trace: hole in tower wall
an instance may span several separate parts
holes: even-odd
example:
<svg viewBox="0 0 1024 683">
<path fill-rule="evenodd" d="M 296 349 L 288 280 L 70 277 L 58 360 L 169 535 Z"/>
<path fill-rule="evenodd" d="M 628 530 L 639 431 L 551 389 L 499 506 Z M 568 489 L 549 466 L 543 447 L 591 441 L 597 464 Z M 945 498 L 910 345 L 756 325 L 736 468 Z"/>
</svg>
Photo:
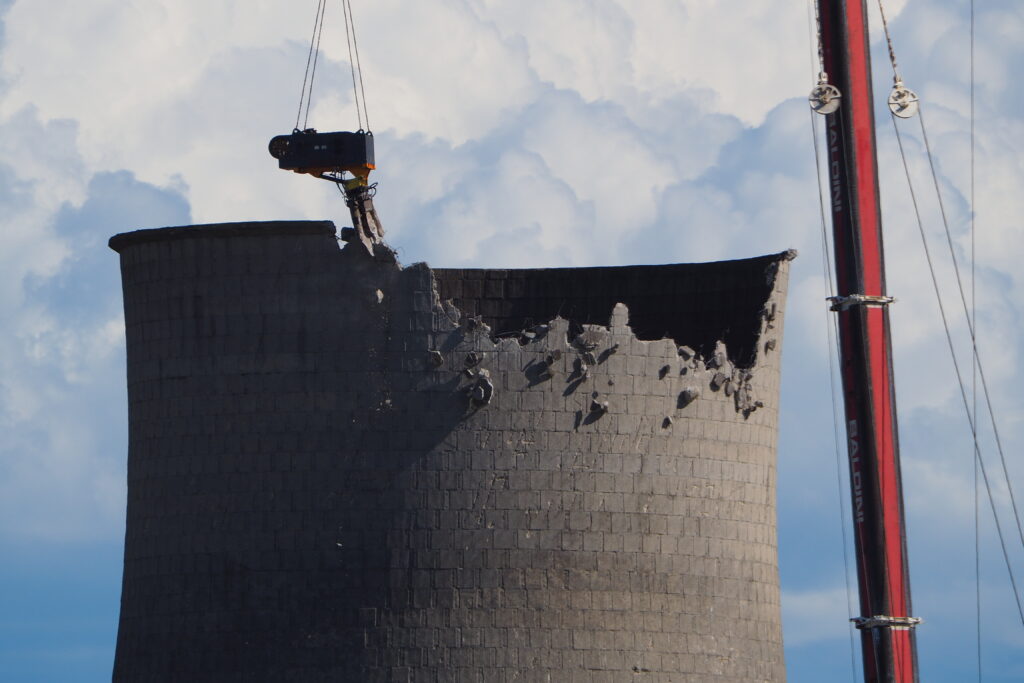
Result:
<svg viewBox="0 0 1024 683">
<path fill-rule="evenodd" d="M 678 345 L 688 345 L 709 358 L 718 340 L 725 342 L 731 362 L 746 368 L 755 362 L 763 308 L 775 285 L 775 265 L 783 255 L 771 255 L 749 259 L 695 264 L 610 267 L 503 270 L 499 269 L 432 269 L 441 301 L 449 300 L 466 316 L 480 316 L 496 337 L 512 335 L 560 316 L 570 322 L 571 329 L 580 330 L 583 324 L 608 325 L 616 302 L 628 306 L 631 329 L 640 340 L 673 339 Z"/>
</svg>

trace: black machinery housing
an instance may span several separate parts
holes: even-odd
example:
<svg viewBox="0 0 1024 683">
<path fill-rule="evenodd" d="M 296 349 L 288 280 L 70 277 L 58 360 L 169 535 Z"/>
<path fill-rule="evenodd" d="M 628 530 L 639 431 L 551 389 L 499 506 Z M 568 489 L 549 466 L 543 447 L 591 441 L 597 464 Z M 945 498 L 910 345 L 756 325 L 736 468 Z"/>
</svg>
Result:
<svg viewBox="0 0 1024 683">
<path fill-rule="evenodd" d="M 346 171 L 365 178 L 375 166 L 373 135 L 368 132 L 334 132 L 318 133 L 314 128 L 272 138 L 268 146 L 270 154 L 279 161 L 279 168 L 318 176 L 327 173 Z"/>
</svg>

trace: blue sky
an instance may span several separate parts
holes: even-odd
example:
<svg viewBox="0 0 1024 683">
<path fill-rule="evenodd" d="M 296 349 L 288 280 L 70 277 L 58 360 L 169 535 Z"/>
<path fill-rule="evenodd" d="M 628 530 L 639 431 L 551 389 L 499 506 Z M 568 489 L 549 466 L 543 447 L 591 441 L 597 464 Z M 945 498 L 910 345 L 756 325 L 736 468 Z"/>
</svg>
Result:
<svg viewBox="0 0 1024 683">
<path fill-rule="evenodd" d="M 379 213 L 404 264 L 424 260 L 436 266 L 572 266 L 680 262 L 743 257 L 797 247 L 786 328 L 779 464 L 779 540 L 788 671 L 791 681 L 852 680 L 839 497 L 830 400 L 818 199 L 806 94 L 813 82 L 808 4 L 696 0 L 428 0 L 355 2 L 371 122 L 377 139 Z M 105 245 L 110 234 L 142 227 L 255 219 L 349 219 L 332 188 L 279 170 L 265 151 L 269 137 L 292 130 L 315 3 L 272 0 L 0 1 L 0 367 L 0 681 L 88 681 L 109 679 L 118 611 L 125 502 L 126 419 L 123 327 L 117 257 Z M 915 613 L 927 620 L 919 631 L 923 681 L 960 681 L 976 679 L 973 469 L 968 434 L 890 122 L 881 116 L 879 138 L 890 292 L 899 298 L 893 317 Z M 1015 487 L 1024 496 L 1022 402 L 1024 215 L 1024 97 L 1016 76 L 1024 70 L 1024 8 L 1018 0 L 988 0 L 977 7 L 976 148 L 977 286 L 979 342 Z M 885 3 L 904 80 L 921 95 L 958 258 L 970 254 L 968 0 L 894 0 Z M 1014 607 L 986 499 L 981 501 L 983 680 L 1024 680 L 1024 630 Z M 310 124 L 324 130 L 356 126 L 339 2 L 329 8 Z M 918 123 L 900 127 L 963 366 L 969 367 L 962 322 Z M 887 92 L 892 80 L 875 11 L 876 94 Z M 996 486 L 996 503 L 1012 542 L 1005 486 Z M 981 439 L 991 475 L 1000 471 L 987 430 Z M 1024 580 L 1024 547 L 1010 547 L 1013 567 Z"/>
</svg>

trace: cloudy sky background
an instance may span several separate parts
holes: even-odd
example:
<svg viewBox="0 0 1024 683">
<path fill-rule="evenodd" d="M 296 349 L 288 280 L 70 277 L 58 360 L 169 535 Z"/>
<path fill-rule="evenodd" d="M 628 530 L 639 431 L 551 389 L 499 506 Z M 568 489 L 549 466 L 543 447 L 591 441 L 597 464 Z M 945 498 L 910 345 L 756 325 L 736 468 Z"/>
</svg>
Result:
<svg viewBox="0 0 1024 683">
<path fill-rule="evenodd" d="M 378 211 L 404 264 L 425 260 L 436 266 L 576 266 L 716 260 L 797 248 L 787 320 L 779 468 L 779 540 L 788 671 L 791 681 L 852 680 L 840 502 L 831 411 L 818 196 L 806 94 L 813 82 L 808 3 L 729 0 L 354 0 L 370 115 L 377 146 Z M 105 247 L 109 235 L 142 227 L 243 220 L 349 218 L 331 186 L 277 170 L 265 142 L 293 127 L 316 2 L 274 0 L 0 0 L 0 510 L 0 679 L 24 681 L 109 680 L 116 629 L 124 528 L 126 436 L 123 327 L 117 257 Z M 915 614 L 927 620 L 919 632 L 923 681 L 976 680 L 973 471 L 967 427 L 889 118 L 879 112 L 879 138 L 890 291 L 899 298 L 893 316 Z M 976 121 L 977 321 L 980 347 L 1015 488 L 1024 496 L 1022 397 L 1024 214 L 1024 8 L 1018 0 L 986 0 L 977 9 Z M 921 97 L 958 258 L 968 263 L 970 125 L 968 0 L 890 0 L 886 6 L 904 79 Z M 981 499 L 982 651 L 984 681 L 1024 680 L 1024 638 L 986 500 Z M 899 124 L 964 370 L 971 375 L 966 333 L 917 120 Z M 310 124 L 324 130 L 356 128 L 339 1 L 328 8 Z M 1024 560 L 988 431 L 981 439 L 1018 579 L 1024 581 Z M 892 80 L 874 10 L 876 94 L 886 93 Z"/>
</svg>

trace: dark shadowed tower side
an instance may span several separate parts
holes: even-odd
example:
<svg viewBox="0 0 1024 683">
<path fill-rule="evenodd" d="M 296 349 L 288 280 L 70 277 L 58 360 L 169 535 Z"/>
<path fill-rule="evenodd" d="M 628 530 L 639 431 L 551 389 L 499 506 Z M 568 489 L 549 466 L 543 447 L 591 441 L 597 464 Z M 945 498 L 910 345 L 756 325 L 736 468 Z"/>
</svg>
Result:
<svg viewBox="0 0 1024 683">
<path fill-rule="evenodd" d="M 783 306 L 790 253 L 708 264 L 536 270 L 433 270 L 421 264 L 401 269 L 388 249 L 339 248 L 330 222 L 278 222 L 164 228 L 117 235 L 110 244 L 121 256 L 127 334 L 130 429 L 125 569 L 114 679 L 120 681 L 598 681 L 784 681 L 776 546 L 775 455 Z"/>
</svg>

